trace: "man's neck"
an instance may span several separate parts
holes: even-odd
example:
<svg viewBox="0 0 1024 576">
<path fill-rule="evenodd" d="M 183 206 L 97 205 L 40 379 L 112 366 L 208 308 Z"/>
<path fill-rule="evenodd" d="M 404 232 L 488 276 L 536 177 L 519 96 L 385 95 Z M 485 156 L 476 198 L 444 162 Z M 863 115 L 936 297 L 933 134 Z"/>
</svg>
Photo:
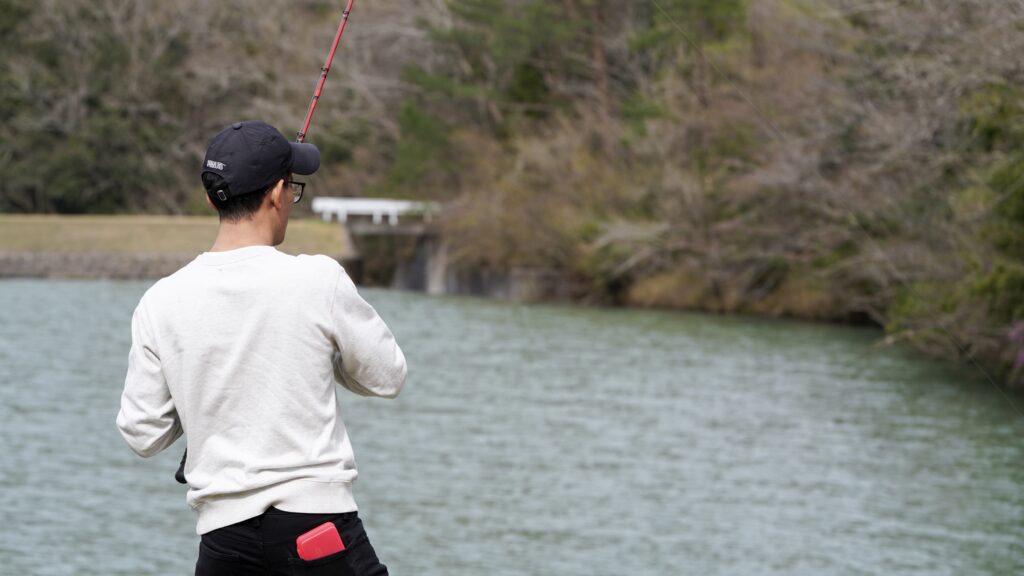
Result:
<svg viewBox="0 0 1024 576">
<path fill-rule="evenodd" d="M 268 226 L 259 222 L 255 218 L 234 222 L 222 221 L 215 241 L 209 252 L 220 252 L 252 246 L 274 246 L 273 230 Z"/>
</svg>

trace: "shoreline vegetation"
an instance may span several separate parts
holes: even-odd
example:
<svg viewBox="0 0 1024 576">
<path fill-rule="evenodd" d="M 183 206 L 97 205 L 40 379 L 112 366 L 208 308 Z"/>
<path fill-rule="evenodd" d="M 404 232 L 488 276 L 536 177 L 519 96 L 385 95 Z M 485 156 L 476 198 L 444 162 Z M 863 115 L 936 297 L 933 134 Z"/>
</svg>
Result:
<svg viewBox="0 0 1024 576">
<path fill-rule="evenodd" d="M 439 219 L 449 264 L 468 284 L 516 293 L 520 277 L 535 293 L 549 291 L 552 276 L 571 301 L 877 324 L 896 340 L 948 361 L 977 363 L 1002 382 L 1024 386 L 1024 72 L 1014 54 L 1024 53 L 1024 5 L 1016 2 L 891 0 L 630 0 L 404 0 L 359 4 L 344 44 L 355 55 L 333 72 L 308 140 L 322 151 L 322 168 L 308 180 L 307 194 L 435 201 L 448 207 Z M 288 131 L 309 102 L 309 88 L 337 26 L 336 2 L 251 0 L 244 19 L 230 3 L 169 0 L 142 10 L 132 4 L 0 0 L 0 167 L 0 213 L 71 214 L 208 214 L 196 173 L 211 135 L 241 118 L 259 118 Z M 382 241 L 361 248 L 368 276 L 378 283 L 388 269 L 382 257 L 403 261 L 410 247 Z M 67 240 L 69 248 L 81 252 L 89 242 Z"/>
<path fill-rule="evenodd" d="M 129 215 L 115 216 L 0 215 L 0 280 L 17 278 L 76 279 L 158 279 L 179 269 L 212 244 L 218 226 L 216 217 L 154 216 Z M 676 274 L 665 277 L 655 277 L 634 286 L 617 304 L 624 307 L 707 313 L 842 324 L 866 324 L 885 329 L 868 318 L 844 315 L 842 305 L 815 283 L 789 283 L 754 301 L 733 287 L 716 292 L 696 289 L 708 283 L 696 275 Z M 460 292 L 488 298 L 517 300 L 529 303 L 564 302 L 605 305 L 611 302 L 586 298 L 586 286 L 560 272 L 522 269 L 503 274 L 453 269 Z M 285 242 L 278 248 L 289 254 L 324 254 L 344 262 L 355 253 L 338 223 L 326 223 L 316 219 L 292 219 Z M 396 262 L 377 262 L 376 268 L 394 267 Z M 890 335 L 879 341 L 884 345 L 898 341 Z M 387 251 L 377 254 L 386 260 L 395 256 Z M 385 278 L 378 271 L 377 280 Z"/>
<path fill-rule="evenodd" d="M 0 278 L 26 277 L 64 279 L 157 279 L 173 272 L 211 246 L 218 226 L 216 217 L 186 216 L 111 215 L 68 216 L 64 215 L 20 215 L 0 214 Z M 678 273 L 650 278 L 632 287 L 617 303 L 587 297 L 588 287 L 570 276 L 553 270 L 535 270 L 523 268 L 504 273 L 481 273 L 471 270 L 452 270 L 457 291 L 488 297 L 536 302 L 575 301 L 592 304 L 618 304 L 626 307 L 693 311 L 827 322 L 879 325 L 867 319 L 843 314 L 837 303 L 812 285 L 787 284 L 755 302 L 745 302 L 741 293 L 726 288 L 718 292 L 697 289 L 706 282 L 697 275 Z M 291 254 L 326 254 L 344 263 L 355 252 L 345 244 L 346 236 L 338 223 L 325 223 L 317 219 L 292 219 L 281 251 Z M 371 257 L 381 259 L 374 266 L 380 270 L 370 278 L 374 284 L 389 284 L 388 274 L 396 265 L 392 250 L 378 250 Z"/>
</svg>

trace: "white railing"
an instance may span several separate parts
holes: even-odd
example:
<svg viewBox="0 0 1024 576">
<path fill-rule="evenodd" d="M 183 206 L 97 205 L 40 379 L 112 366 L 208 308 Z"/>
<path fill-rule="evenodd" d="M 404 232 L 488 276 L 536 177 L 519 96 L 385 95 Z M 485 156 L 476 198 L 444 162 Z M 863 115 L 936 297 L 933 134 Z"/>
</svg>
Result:
<svg viewBox="0 0 1024 576">
<path fill-rule="evenodd" d="M 389 225 L 394 226 L 398 224 L 400 216 L 417 216 L 429 222 L 434 214 L 440 213 L 441 205 L 435 202 L 422 202 L 399 200 L 364 198 L 351 198 L 317 197 L 312 200 L 312 209 L 315 213 L 320 214 L 324 221 L 330 222 L 336 219 L 342 223 L 346 223 L 350 217 L 371 217 L 374 224 L 382 224 L 386 216 Z"/>
</svg>

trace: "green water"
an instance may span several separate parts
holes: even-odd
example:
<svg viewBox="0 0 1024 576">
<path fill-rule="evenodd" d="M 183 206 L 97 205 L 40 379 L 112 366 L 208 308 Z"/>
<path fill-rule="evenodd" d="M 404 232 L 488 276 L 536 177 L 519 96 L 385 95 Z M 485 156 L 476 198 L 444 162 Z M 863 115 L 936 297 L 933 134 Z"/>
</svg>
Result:
<svg viewBox="0 0 1024 576">
<path fill-rule="evenodd" d="M 518 306 L 468 299 L 436 299 L 405 293 L 365 291 L 399 338 L 411 364 L 407 388 L 395 402 L 339 394 L 361 471 L 355 494 L 377 552 L 395 576 L 822 574 L 1024 574 L 1024 419 L 975 372 L 933 364 L 902 350 L 874 348 L 876 332 L 825 326 L 649 312 Z M 2 574 L 191 574 L 195 559 L 194 518 L 172 476 L 183 445 L 150 460 L 137 459 L 124 445 L 114 425 L 126 365 L 131 311 L 148 283 L 0 281 L 0 495 L 4 504 L 0 561 Z"/>
</svg>

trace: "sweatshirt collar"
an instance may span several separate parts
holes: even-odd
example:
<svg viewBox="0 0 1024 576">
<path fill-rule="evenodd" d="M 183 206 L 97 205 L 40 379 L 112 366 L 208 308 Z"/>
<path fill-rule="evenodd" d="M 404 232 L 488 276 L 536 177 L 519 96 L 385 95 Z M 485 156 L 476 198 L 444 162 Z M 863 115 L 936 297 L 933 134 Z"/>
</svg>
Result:
<svg viewBox="0 0 1024 576">
<path fill-rule="evenodd" d="M 274 247 L 263 245 L 253 245 L 226 251 L 214 252 L 204 252 L 197 257 L 197 262 L 206 265 L 218 265 L 227 264 L 276 253 L 277 251 Z"/>
</svg>

